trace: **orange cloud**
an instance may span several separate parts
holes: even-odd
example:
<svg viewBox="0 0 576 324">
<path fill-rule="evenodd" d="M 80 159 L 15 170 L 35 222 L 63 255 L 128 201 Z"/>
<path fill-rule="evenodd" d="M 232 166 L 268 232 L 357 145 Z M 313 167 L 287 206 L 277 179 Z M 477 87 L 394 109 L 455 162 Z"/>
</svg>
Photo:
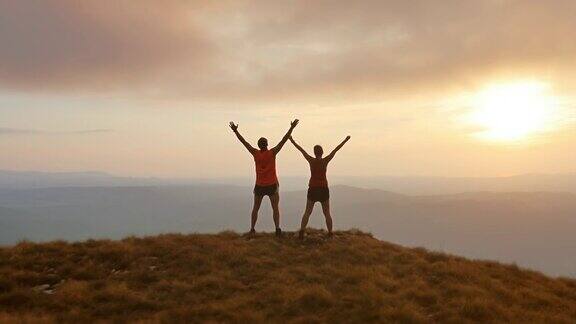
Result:
<svg viewBox="0 0 576 324">
<path fill-rule="evenodd" d="M 197 31 L 193 23 L 186 20 L 187 13 L 195 7 L 180 5 L 180 1 L 99 1 L 95 0 L 85 1 L 61 0 L 50 1 L 18 0 L 0 1 L 0 83 L 6 88 L 34 90 L 84 89 L 89 90 L 128 87 L 161 72 L 163 68 L 184 60 L 203 60 L 209 53 L 209 44 Z"/>
<path fill-rule="evenodd" d="M 551 78 L 569 78 L 574 71 L 576 44 L 573 39 L 576 22 L 572 15 L 576 10 L 576 2 L 569 0 L 496 0 L 470 1 L 450 0 L 435 2 L 425 0 L 349 1 L 224 1 L 216 4 L 180 1 L 83 1 L 61 0 L 55 1 L 10 0 L 0 3 L 0 83 L 4 88 L 43 91 L 103 91 L 112 89 L 120 91 L 221 100 L 234 99 L 321 98 L 354 99 L 464 86 L 489 75 L 519 73 L 542 73 Z"/>
</svg>

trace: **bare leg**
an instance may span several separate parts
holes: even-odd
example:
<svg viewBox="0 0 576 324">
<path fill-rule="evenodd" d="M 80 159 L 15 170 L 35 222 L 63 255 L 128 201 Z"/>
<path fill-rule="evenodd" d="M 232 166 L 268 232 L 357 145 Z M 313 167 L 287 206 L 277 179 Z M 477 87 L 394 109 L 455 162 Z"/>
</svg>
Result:
<svg viewBox="0 0 576 324">
<path fill-rule="evenodd" d="M 302 217 L 301 224 L 301 232 L 304 232 L 307 226 L 309 219 L 314 207 L 315 202 L 311 201 L 312 200 L 307 200 L 306 207 L 304 213 Z"/>
<path fill-rule="evenodd" d="M 329 235 L 333 234 L 332 233 L 333 222 L 332 219 L 330 211 L 330 205 L 329 200 L 327 200 L 322 202 L 321 201 L 323 211 L 325 218 L 328 231 Z"/>
<path fill-rule="evenodd" d="M 263 197 L 264 196 L 260 196 L 254 195 L 254 202 L 252 211 L 251 216 L 251 232 L 255 230 L 255 226 L 258 218 L 258 214 L 261 204 Z"/>
<path fill-rule="evenodd" d="M 280 229 L 280 218 L 279 203 L 280 197 L 279 199 L 279 194 L 277 191 L 275 194 L 270 196 L 270 199 L 273 211 L 273 218 L 276 229 Z"/>
</svg>

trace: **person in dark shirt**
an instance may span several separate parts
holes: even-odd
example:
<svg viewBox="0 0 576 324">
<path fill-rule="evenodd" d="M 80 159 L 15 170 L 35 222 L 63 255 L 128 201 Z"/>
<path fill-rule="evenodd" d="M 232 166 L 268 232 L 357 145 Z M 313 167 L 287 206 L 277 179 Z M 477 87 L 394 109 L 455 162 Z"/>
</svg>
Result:
<svg viewBox="0 0 576 324">
<path fill-rule="evenodd" d="M 290 140 L 295 147 L 300 151 L 309 164 L 311 174 L 309 182 L 309 186 L 307 196 L 307 204 L 302 219 L 299 234 L 300 239 L 304 239 L 305 230 L 316 201 L 321 203 L 326 222 L 329 237 L 332 237 L 332 218 L 330 213 L 329 190 L 326 173 L 329 162 L 333 159 L 335 155 L 346 143 L 352 137 L 348 136 L 328 155 L 323 158 L 323 148 L 319 145 L 314 145 L 314 157 L 310 156 L 290 135 Z"/>
</svg>

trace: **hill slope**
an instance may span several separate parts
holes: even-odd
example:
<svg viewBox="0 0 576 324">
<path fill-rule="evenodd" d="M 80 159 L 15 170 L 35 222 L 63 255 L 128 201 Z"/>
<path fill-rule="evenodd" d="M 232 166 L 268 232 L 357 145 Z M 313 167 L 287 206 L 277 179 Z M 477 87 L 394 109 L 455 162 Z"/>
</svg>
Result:
<svg viewBox="0 0 576 324">
<path fill-rule="evenodd" d="M 120 241 L 94 240 L 78 243 L 55 242 L 39 244 L 24 242 L 13 247 L 0 249 L 0 321 L 39 321 L 72 322 L 101 320 L 202 321 L 245 321 L 360 322 L 383 321 L 420 322 L 504 321 L 511 322 L 572 322 L 576 320 L 576 280 L 552 279 L 536 272 L 522 270 L 513 265 L 474 261 L 419 249 L 409 249 L 376 240 L 369 235 L 354 231 L 338 232 L 333 239 L 326 239 L 321 231 L 314 231 L 301 243 L 289 233 L 279 240 L 266 233 L 249 240 L 230 231 L 215 235 L 184 235 L 172 234 L 142 238 L 128 238 Z"/>
</svg>

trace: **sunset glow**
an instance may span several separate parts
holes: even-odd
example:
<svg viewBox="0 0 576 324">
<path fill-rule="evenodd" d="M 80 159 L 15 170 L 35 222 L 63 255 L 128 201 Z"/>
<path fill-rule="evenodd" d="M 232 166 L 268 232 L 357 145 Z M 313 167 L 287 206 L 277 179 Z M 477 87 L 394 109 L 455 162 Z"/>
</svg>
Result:
<svg viewBox="0 0 576 324">
<path fill-rule="evenodd" d="M 328 151 L 349 133 L 355 140 L 330 171 L 338 176 L 406 175 L 447 176 L 497 176 L 530 173 L 576 172 L 576 155 L 573 148 L 576 137 L 576 19 L 576 1 L 494 1 L 262 1 L 136 1 L 56 0 L 52 1 L 0 0 L 0 169 L 75 172 L 94 170 L 121 175 L 153 177 L 244 177 L 252 170 L 235 138 L 231 136 L 228 123 L 233 120 L 253 146 L 261 136 L 276 145 L 293 118 L 302 121 L 293 136 L 310 148 L 319 143 Z M 281 176 L 301 176 L 301 158 L 294 148 L 282 153 Z"/>
<path fill-rule="evenodd" d="M 478 93 L 475 99 L 473 110 L 470 116 L 470 121 L 482 129 L 474 135 L 485 140 L 507 142 L 525 140 L 531 136 L 554 128 L 554 118 L 556 113 L 556 105 L 554 96 L 550 94 L 550 85 L 536 81 L 524 81 L 520 82 L 493 85 L 486 88 Z"/>
</svg>

